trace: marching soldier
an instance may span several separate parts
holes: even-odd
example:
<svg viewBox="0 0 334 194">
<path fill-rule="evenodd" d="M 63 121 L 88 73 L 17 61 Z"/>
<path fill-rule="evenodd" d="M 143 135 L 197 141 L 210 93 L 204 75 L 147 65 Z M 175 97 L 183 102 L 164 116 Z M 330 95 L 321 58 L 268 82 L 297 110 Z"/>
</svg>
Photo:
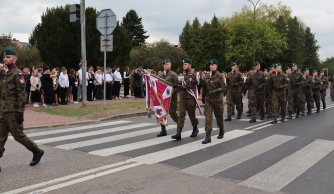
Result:
<svg viewBox="0 0 334 194">
<path fill-rule="evenodd" d="M 10 48 L 6 48 L 3 53 L 3 60 L 9 71 L 4 75 L 0 84 L 0 113 L 1 117 L 0 124 L 0 157 L 2 157 L 5 150 L 4 146 L 8 137 L 9 133 L 13 136 L 15 140 L 25 146 L 29 150 L 33 153 L 33 158 L 29 165 L 33 166 L 40 162 L 40 160 L 45 152 L 38 148 L 37 144 L 36 144 L 27 137 L 23 131 L 23 119 L 25 104 L 27 99 L 26 97 L 27 95 L 25 89 L 25 81 L 24 77 L 22 73 L 16 66 L 17 57 L 14 49 Z"/>
<path fill-rule="evenodd" d="M 245 84 L 245 89 L 247 90 L 248 89 L 249 102 L 249 106 L 251 111 L 251 118 L 250 123 L 256 122 L 256 114 L 259 107 L 261 118 L 259 119 L 264 120 L 264 96 L 265 98 L 264 90 L 267 84 L 267 81 L 262 71 L 260 70 L 261 66 L 259 62 L 254 63 L 254 70 L 250 75 L 248 79 Z"/>
<path fill-rule="evenodd" d="M 324 71 L 320 71 L 320 78 L 322 82 L 322 85 L 320 87 L 321 100 L 323 105 L 323 109 L 327 108 L 326 107 L 326 98 L 325 100 L 326 95 L 326 91 L 328 87 L 329 83 L 327 78 L 324 73 Z"/>
<path fill-rule="evenodd" d="M 289 119 L 292 119 L 292 114 L 295 108 L 296 110 L 296 118 L 300 118 L 300 114 L 303 109 L 303 93 L 302 86 L 304 83 L 304 79 L 302 74 L 298 71 L 297 66 L 296 64 L 293 64 L 291 69 L 291 73 L 288 76 L 290 82 L 289 101 L 288 107 Z"/>
<path fill-rule="evenodd" d="M 165 59 L 163 63 L 164 72 L 159 72 L 158 78 L 159 77 L 167 81 L 175 86 L 178 84 L 178 78 L 177 74 L 173 71 L 171 70 L 171 66 L 172 66 L 171 62 L 169 59 Z M 178 122 L 177 105 L 177 89 L 174 89 L 171 98 L 171 103 L 170 105 L 169 114 L 173 121 L 177 123 Z M 166 126 L 162 125 L 161 126 L 161 132 L 156 136 L 159 137 L 165 136 L 167 135 Z"/>
<path fill-rule="evenodd" d="M 307 115 L 310 115 L 312 113 L 311 109 L 312 111 L 313 97 L 312 88 L 313 78 L 310 74 L 308 69 L 306 69 L 304 73 L 304 78 L 306 83 L 305 84 L 304 89 L 304 93 L 306 98 L 307 108 Z"/>
<path fill-rule="evenodd" d="M 241 89 L 243 85 L 243 81 L 242 74 L 238 71 L 238 67 L 236 63 L 234 61 L 232 64 L 232 71 L 227 75 L 226 82 L 228 88 L 227 91 L 227 106 L 228 104 L 227 111 L 228 115 L 225 121 L 232 121 L 231 117 L 234 110 L 234 106 L 235 104 L 238 114 L 237 119 L 241 119 L 242 110 L 242 106 Z"/>
<path fill-rule="evenodd" d="M 183 60 L 183 69 L 185 72 L 184 78 L 181 80 L 181 84 L 179 87 L 180 92 L 179 93 L 179 100 L 177 108 L 178 110 L 179 115 L 177 125 L 177 133 L 170 138 L 177 140 L 181 140 L 181 133 L 184 126 L 184 124 L 186 113 L 188 113 L 193 129 L 191 134 L 190 137 L 196 137 L 199 131 L 197 125 L 198 127 L 198 120 L 195 113 L 197 104 L 194 93 L 196 90 L 196 83 L 197 85 L 196 75 L 195 71 L 191 69 L 191 65 L 192 61 L 191 59 L 187 59 Z"/>
<path fill-rule="evenodd" d="M 330 87 L 330 92 L 331 96 L 330 94 L 332 101 L 334 101 L 334 75 L 332 75 L 329 80 L 331 82 Z"/>
<path fill-rule="evenodd" d="M 226 85 L 221 74 L 217 71 L 218 65 L 218 60 L 213 59 L 209 62 L 210 66 L 210 72 L 208 72 L 204 80 L 203 93 L 202 101 L 205 106 L 204 115 L 205 113 L 205 126 L 206 136 L 202 143 L 204 144 L 211 143 L 211 136 L 213 115 L 212 113 L 214 112 L 219 130 L 218 139 L 223 138 L 224 134 L 223 111 L 224 113 L 223 95 L 221 94 L 226 93 Z"/>
<path fill-rule="evenodd" d="M 272 118 L 273 111 L 272 108 L 273 108 L 272 101 L 273 92 L 272 89 L 269 84 L 268 84 L 265 89 L 265 102 L 266 114 L 268 114 L 267 118 Z M 271 67 L 270 71 L 265 73 L 265 76 L 268 82 L 271 78 L 271 74 L 272 75 L 274 70 L 272 69 L 275 67 Z"/>
<path fill-rule="evenodd" d="M 320 78 L 318 77 L 318 73 L 315 69 L 313 72 L 313 78 L 312 91 L 314 100 L 316 105 L 317 111 L 318 114 L 320 111 L 320 100 L 321 96 L 320 92 L 320 88 L 322 84 L 322 82 Z"/>
<path fill-rule="evenodd" d="M 277 122 L 277 118 L 279 114 L 279 110 L 281 110 L 281 121 L 283 122 L 285 121 L 286 107 L 286 88 L 289 87 L 289 83 L 287 77 L 282 71 L 282 69 L 280 65 L 276 64 L 273 65 L 273 70 L 272 74 L 269 79 L 269 86 L 272 90 L 273 94 L 272 97 L 272 101 L 273 119 L 272 124 L 278 123 Z"/>
</svg>

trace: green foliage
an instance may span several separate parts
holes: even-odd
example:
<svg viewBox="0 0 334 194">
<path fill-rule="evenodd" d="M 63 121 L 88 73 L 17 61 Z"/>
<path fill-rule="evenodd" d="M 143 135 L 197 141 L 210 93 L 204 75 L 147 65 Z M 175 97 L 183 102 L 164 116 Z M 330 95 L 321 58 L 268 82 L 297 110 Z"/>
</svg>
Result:
<svg viewBox="0 0 334 194">
<path fill-rule="evenodd" d="M 125 15 L 127 16 L 123 17 L 122 26 L 128 31 L 130 39 L 132 40 L 132 45 L 135 46 L 139 46 L 144 44 L 146 40 L 149 36 L 145 35 L 146 34 L 146 30 L 145 32 L 142 22 L 142 18 L 138 16 L 137 12 L 135 10 L 131 10 Z"/>
<path fill-rule="evenodd" d="M 317 42 L 314 35 L 311 31 L 310 27 L 307 27 L 305 31 L 305 60 L 304 65 L 309 68 L 312 69 L 318 68 L 319 64 L 320 64 L 319 59 L 318 53 L 319 47 L 316 43 L 318 43 Z"/>
<path fill-rule="evenodd" d="M 45 12 L 41 17 L 41 22 L 36 26 L 31 35 L 29 41 L 32 45 L 36 46 L 39 52 L 41 57 L 49 67 L 62 66 L 76 69 L 78 68 L 78 64 L 81 58 L 81 32 L 80 23 L 69 23 L 69 6 L 61 7 L 49 8 Z M 98 66 L 103 66 L 103 54 L 100 50 L 100 33 L 96 28 L 96 23 L 97 11 L 93 8 L 88 7 L 85 12 L 86 16 L 86 35 L 87 65 Z M 131 48 L 131 41 L 128 36 L 126 30 L 118 25 L 113 33 L 114 41 L 114 48 L 113 52 L 107 52 L 107 63 L 113 65 L 122 65 L 128 63 L 129 59 L 129 55 Z"/>
<path fill-rule="evenodd" d="M 133 67 L 137 67 L 141 66 L 145 68 L 153 69 L 157 71 L 162 70 L 162 63 L 165 58 L 169 58 L 172 62 L 173 66 L 172 65 L 173 70 L 177 71 L 178 72 L 182 72 L 182 59 L 186 58 L 188 56 L 182 48 L 176 47 L 170 43 L 165 40 L 160 40 L 160 41 L 138 47 L 133 48 L 130 54 L 131 58 L 131 66 Z"/>
<path fill-rule="evenodd" d="M 330 76 L 331 75 L 333 75 L 334 73 L 334 57 L 332 57 L 327 59 L 321 64 L 321 68 L 328 68 Z"/>
</svg>

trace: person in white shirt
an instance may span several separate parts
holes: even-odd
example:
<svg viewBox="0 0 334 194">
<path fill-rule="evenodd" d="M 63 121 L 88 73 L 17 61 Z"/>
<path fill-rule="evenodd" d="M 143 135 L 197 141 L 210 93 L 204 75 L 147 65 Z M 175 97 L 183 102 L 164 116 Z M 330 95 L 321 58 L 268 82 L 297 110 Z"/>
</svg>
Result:
<svg viewBox="0 0 334 194">
<path fill-rule="evenodd" d="M 114 86 L 113 90 L 115 97 L 115 99 L 119 99 L 120 98 L 119 93 L 120 95 L 120 90 L 122 79 L 121 72 L 120 74 L 119 69 L 121 68 L 117 67 L 114 73 Z"/>
<path fill-rule="evenodd" d="M 38 108 L 41 100 L 41 95 L 40 90 L 42 85 L 41 82 L 40 77 L 38 75 L 38 70 L 34 70 L 32 77 L 30 79 L 31 88 L 30 86 L 31 96 L 31 100 L 33 104 L 33 107 Z"/>
<path fill-rule="evenodd" d="M 96 99 L 98 100 L 102 100 L 103 98 L 103 75 L 101 71 L 101 68 L 98 67 L 96 72 L 95 73 L 95 83 L 96 95 Z"/>
<path fill-rule="evenodd" d="M 113 78 L 111 74 L 110 75 L 111 70 L 108 66 L 106 69 L 106 73 L 105 71 L 106 75 L 106 99 L 108 100 L 112 100 L 112 88 L 113 90 L 112 86 Z"/>
<path fill-rule="evenodd" d="M 64 67 L 62 67 L 61 70 L 61 72 L 59 76 L 58 82 L 60 89 L 60 94 L 61 100 L 60 104 L 65 105 L 67 105 L 67 103 L 65 99 L 66 99 L 67 90 L 69 86 L 69 80 L 67 72 L 67 69 Z"/>
</svg>

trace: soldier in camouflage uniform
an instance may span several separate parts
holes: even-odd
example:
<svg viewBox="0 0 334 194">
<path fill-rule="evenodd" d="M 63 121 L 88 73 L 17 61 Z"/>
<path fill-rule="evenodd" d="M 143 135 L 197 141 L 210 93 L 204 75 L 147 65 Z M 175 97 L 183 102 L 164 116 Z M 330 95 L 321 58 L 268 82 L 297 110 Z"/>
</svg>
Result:
<svg viewBox="0 0 334 194">
<path fill-rule="evenodd" d="M 183 69 L 185 73 L 183 80 L 180 81 L 181 83 L 179 87 L 178 87 L 180 91 L 179 94 L 179 100 L 177 108 L 178 110 L 179 116 L 177 124 L 177 133 L 170 138 L 177 140 L 181 140 L 181 133 L 184 126 L 184 124 L 186 113 L 188 113 L 193 129 L 191 134 L 190 137 L 196 137 L 199 131 L 197 125 L 198 127 L 198 120 L 195 113 L 197 103 L 195 99 L 189 92 L 191 91 L 195 92 L 197 88 L 196 87 L 197 84 L 196 75 L 195 71 L 191 69 L 191 65 L 192 61 L 191 59 L 187 59 L 183 60 Z"/>
<path fill-rule="evenodd" d="M 320 78 L 322 82 L 322 85 L 320 87 L 321 100 L 323 105 L 323 109 L 327 108 L 326 107 L 326 90 L 328 89 L 329 83 L 327 78 L 324 73 L 324 71 L 321 71 L 320 74 Z"/>
<path fill-rule="evenodd" d="M 313 78 L 310 74 L 308 69 L 306 69 L 304 73 L 305 83 L 304 88 L 304 92 L 306 100 L 307 106 L 307 115 L 311 114 L 312 113 L 311 109 L 312 111 L 313 97 L 312 88 Z"/>
<path fill-rule="evenodd" d="M 206 137 L 201 143 L 206 144 L 211 142 L 211 134 L 212 128 L 213 112 L 214 112 L 217 124 L 219 128 L 219 132 L 218 139 L 223 138 L 224 134 L 223 111 L 224 113 L 223 95 L 221 94 L 226 93 L 227 88 L 222 76 L 217 70 L 218 65 L 218 61 L 213 58 L 210 62 L 210 70 L 205 77 L 204 81 L 202 102 L 205 104 L 205 108 L 204 112 L 205 118 L 205 125 Z"/>
<path fill-rule="evenodd" d="M 234 61 L 232 64 L 232 71 L 227 75 L 226 80 L 227 88 L 228 86 L 227 93 L 227 98 L 226 96 L 227 102 L 227 113 L 228 115 L 225 121 L 232 121 L 231 117 L 234 109 L 234 105 L 235 105 L 238 113 L 237 119 L 241 119 L 242 110 L 242 106 L 241 89 L 243 85 L 243 81 L 242 74 L 238 71 L 238 67 L 236 63 Z"/>
<path fill-rule="evenodd" d="M 300 118 L 300 114 L 304 108 L 303 107 L 303 87 L 302 87 L 305 82 L 302 74 L 298 71 L 297 66 L 296 64 L 293 64 L 291 69 L 291 73 L 288 76 L 288 77 L 290 84 L 290 88 L 288 100 L 289 101 L 288 106 L 289 119 L 292 119 L 292 114 L 295 109 L 296 111 L 296 118 Z"/>
<path fill-rule="evenodd" d="M 273 119 L 272 124 L 278 123 L 277 122 L 277 118 L 279 114 L 279 110 L 281 110 L 281 121 L 283 122 L 285 121 L 286 107 L 286 88 L 289 87 L 289 83 L 287 77 L 282 71 L 281 66 L 277 64 L 273 64 L 273 71 L 269 79 L 268 84 L 271 89 L 272 89 L 273 95 L 272 94 Z"/>
<path fill-rule="evenodd" d="M 320 88 L 322 84 L 322 82 L 320 78 L 319 79 L 317 71 L 313 71 L 313 81 L 312 88 L 313 98 L 315 102 L 317 110 L 317 114 L 318 113 L 320 112 L 320 99 L 321 97 L 320 92 Z"/>
<path fill-rule="evenodd" d="M 267 84 L 267 81 L 262 71 L 260 70 L 261 66 L 259 62 L 254 63 L 254 70 L 250 75 L 249 79 L 245 82 L 245 87 L 246 91 L 248 89 L 249 102 L 249 106 L 251 111 L 251 118 L 250 123 L 256 122 L 256 114 L 259 107 L 261 118 L 259 119 L 264 120 L 264 96 L 265 98 L 264 90 Z"/>
<path fill-rule="evenodd" d="M 273 108 L 272 101 L 273 92 L 272 89 L 269 84 L 268 84 L 265 89 L 265 102 L 266 114 L 268 114 L 267 118 L 272 118 L 273 111 L 272 108 Z M 271 78 L 271 76 L 273 72 L 274 67 L 271 67 L 270 71 L 266 73 L 264 72 L 265 75 L 268 82 Z"/>
<path fill-rule="evenodd" d="M 27 99 L 27 95 L 25 89 L 25 81 L 24 77 L 22 73 L 16 66 L 16 61 L 17 59 L 15 50 L 11 48 L 6 48 L 3 53 L 3 57 L 4 63 L 7 67 L 8 71 L 3 77 L 0 83 L 0 112 L 1 118 L 0 125 L 0 157 L 2 157 L 5 150 L 4 147 L 8 137 L 9 133 L 13 136 L 15 140 L 25 146 L 29 150 L 33 153 L 33 158 L 29 165 L 33 166 L 40 162 L 40 160 L 44 153 L 44 151 L 38 148 L 38 146 L 27 137 L 23 131 L 23 119 L 25 104 Z"/>
<path fill-rule="evenodd" d="M 331 96 L 330 94 L 332 101 L 334 101 L 334 75 L 333 75 L 329 78 L 330 84 L 331 82 L 330 87 L 330 92 Z"/>
<path fill-rule="evenodd" d="M 169 59 L 165 59 L 163 63 L 164 70 L 163 72 L 159 72 L 158 77 L 162 78 L 163 79 L 170 83 L 174 86 L 177 86 L 178 82 L 178 78 L 177 74 L 173 71 L 171 69 L 171 62 Z M 173 91 L 171 98 L 171 102 L 169 112 L 169 114 L 173 121 L 177 123 L 178 119 L 177 108 L 177 90 L 176 87 Z M 161 126 L 161 132 L 156 136 L 159 137 L 165 136 L 167 135 L 166 126 L 162 125 Z"/>
</svg>

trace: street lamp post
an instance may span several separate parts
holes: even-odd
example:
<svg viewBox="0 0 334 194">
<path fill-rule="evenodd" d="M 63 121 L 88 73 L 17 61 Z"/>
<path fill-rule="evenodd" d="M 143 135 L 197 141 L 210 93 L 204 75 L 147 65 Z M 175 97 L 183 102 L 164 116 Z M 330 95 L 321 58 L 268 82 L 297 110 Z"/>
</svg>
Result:
<svg viewBox="0 0 334 194">
<path fill-rule="evenodd" d="M 80 15 L 81 21 L 81 45 L 82 63 L 82 68 L 81 66 L 82 72 L 82 97 L 82 106 L 84 106 L 85 107 L 87 102 L 86 93 L 87 95 L 86 88 L 86 70 L 87 66 L 86 55 L 86 28 L 85 9 L 85 0 L 81 0 L 80 7 L 81 10 L 80 11 L 81 17 Z"/>
<path fill-rule="evenodd" d="M 247 0 L 251 3 L 252 3 L 254 9 L 253 18 L 253 64 L 255 64 L 256 52 L 256 25 L 255 27 L 256 23 L 256 8 L 258 4 L 260 1 L 261 0 L 257 0 L 257 2 L 255 3 L 251 0 Z"/>
</svg>

